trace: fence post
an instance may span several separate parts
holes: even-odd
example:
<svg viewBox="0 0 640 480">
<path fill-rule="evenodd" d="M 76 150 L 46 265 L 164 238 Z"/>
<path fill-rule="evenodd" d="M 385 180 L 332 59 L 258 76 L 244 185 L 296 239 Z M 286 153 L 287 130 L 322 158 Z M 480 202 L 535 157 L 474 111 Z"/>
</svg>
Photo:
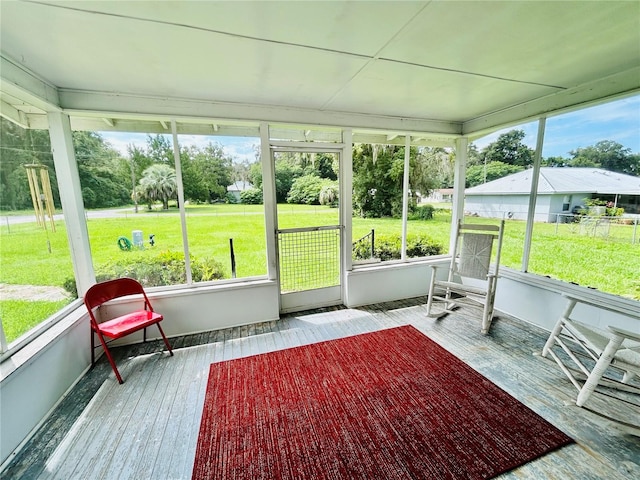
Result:
<svg viewBox="0 0 640 480">
<path fill-rule="evenodd" d="M 234 250 L 233 243 L 233 239 L 231 238 L 229 239 L 230 245 L 230 254 L 231 260 L 232 278 L 236 279 L 236 264 Z"/>
</svg>

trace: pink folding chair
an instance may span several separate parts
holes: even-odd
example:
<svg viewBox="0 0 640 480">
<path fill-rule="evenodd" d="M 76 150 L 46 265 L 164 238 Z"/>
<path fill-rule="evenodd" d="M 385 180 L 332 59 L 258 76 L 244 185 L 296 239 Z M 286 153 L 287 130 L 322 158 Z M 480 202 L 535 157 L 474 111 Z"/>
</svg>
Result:
<svg viewBox="0 0 640 480">
<path fill-rule="evenodd" d="M 171 347 L 159 323 L 164 319 L 162 315 L 154 311 L 142 286 L 138 281 L 130 278 L 121 278 L 95 284 L 85 293 L 84 302 L 89 312 L 91 324 L 91 351 L 92 367 L 95 362 L 95 341 L 94 332 L 98 337 L 111 366 L 120 384 L 122 384 L 123 380 L 117 368 L 107 344 L 114 340 L 143 329 L 143 341 L 146 341 L 146 327 L 156 324 L 171 356 L 174 356 Z M 111 319 L 99 321 L 94 314 L 94 310 L 112 299 L 132 295 L 142 295 L 144 302 L 144 308 Z M 105 337 L 111 339 L 106 342 Z"/>
</svg>

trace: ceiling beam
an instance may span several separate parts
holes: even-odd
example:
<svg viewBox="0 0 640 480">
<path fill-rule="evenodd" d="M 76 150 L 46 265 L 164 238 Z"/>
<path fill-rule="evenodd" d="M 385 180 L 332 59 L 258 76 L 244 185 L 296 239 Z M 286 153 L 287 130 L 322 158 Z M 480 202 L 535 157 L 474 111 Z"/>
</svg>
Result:
<svg viewBox="0 0 640 480">
<path fill-rule="evenodd" d="M 27 115 L 24 112 L 20 111 L 11 105 L 3 101 L 0 101 L 0 116 L 1 116 L 25 129 L 30 128 L 29 120 Z"/>
<path fill-rule="evenodd" d="M 45 81 L 27 69 L 16 62 L 0 54 L 0 91 L 4 92 L 30 105 L 32 105 L 46 112 L 60 112 L 58 91 L 56 87 Z"/>
<path fill-rule="evenodd" d="M 418 118 L 386 116 L 277 106 L 216 102 L 196 100 L 132 95 L 104 92 L 99 92 L 59 89 L 60 104 L 69 115 L 97 114 L 113 118 L 122 115 L 133 115 L 142 112 L 148 116 L 174 117 L 178 120 L 201 119 L 206 118 L 308 125 L 321 125 L 350 128 L 375 129 L 457 136 L 461 134 L 462 127 L 461 123 Z"/>
</svg>

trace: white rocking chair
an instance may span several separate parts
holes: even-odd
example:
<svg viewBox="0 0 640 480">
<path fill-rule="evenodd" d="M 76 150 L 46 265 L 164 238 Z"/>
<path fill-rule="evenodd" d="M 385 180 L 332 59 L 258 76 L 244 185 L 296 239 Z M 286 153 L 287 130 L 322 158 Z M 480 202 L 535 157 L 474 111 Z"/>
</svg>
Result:
<svg viewBox="0 0 640 480">
<path fill-rule="evenodd" d="M 640 394 L 640 388 L 630 384 L 632 379 L 640 373 L 640 332 L 632 332 L 611 326 L 608 327 L 609 332 L 601 332 L 590 326 L 569 317 L 578 302 L 590 303 L 565 295 L 568 301 L 564 311 L 551 333 L 543 349 L 542 357 L 550 356 L 555 360 L 571 382 L 579 391 L 576 401 L 576 406 L 583 406 L 599 384 L 605 385 Z M 609 368 L 618 369 L 621 373 L 622 378 L 615 379 L 607 375 Z M 560 347 L 566 354 L 564 362 L 553 349 L 554 345 Z M 571 368 L 565 364 L 567 360 L 572 361 Z M 586 381 L 578 377 L 583 375 Z"/>
<path fill-rule="evenodd" d="M 570 317 L 577 303 L 586 303 L 606 310 L 619 311 L 583 299 L 579 300 L 565 294 L 567 304 L 543 348 L 542 357 L 552 357 L 578 391 L 575 404 L 613 421 L 625 431 L 633 435 L 640 436 L 640 389 L 638 382 L 633 380 L 636 375 L 640 375 L 640 332 L 633 332 L 611 326 L 607 327 L 608 333 L 598 330 L 591 326 Z M 596 390 L 603 395 L 599 401 L 586 403 Z M 615 389 L 627 394 L 614 394 Z M 614 409 L 614 403 L 618 403 L 618 407 Z"/>
<path fill-rule="evenodd" d="M 483 334 L 487 334 L 493 318 L 494 304 L 504 228 L 504 219 L 499 225 L 475 224 L 466 224 L 459 221 L 456 230 L 456 240 L 446 281 L 437 280 L 438 266 L 431 266 L 432 270 L 431 280 L 428 293 L 427 315 L 431 317 L 440 317 L 449 313 L 459 306 L 457 302 L 458 298 L 466 298 L 483 305 L 482 324 L 481 330 Z M 444 309 L 432 313 L 433 304 L 434 300 L 444 302 Z M 460 297 L 453 299 L 452 293 L 458 294 Z M 496 250 L 493 256 L 494 245 Z"/>
</svg>

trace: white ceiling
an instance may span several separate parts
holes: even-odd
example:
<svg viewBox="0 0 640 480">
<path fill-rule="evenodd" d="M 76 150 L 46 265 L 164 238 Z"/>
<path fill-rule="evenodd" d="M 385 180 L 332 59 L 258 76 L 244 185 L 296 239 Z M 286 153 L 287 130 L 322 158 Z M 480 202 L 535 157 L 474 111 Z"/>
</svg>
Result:
<svg viewBox="0 0 640 480">
<path fill-rule="evenodd" d="M 141 114 L 201 117 L 218 113 L 228 118 L 301 122 L 307 119 L 318 123 L 364 127 L 385 126 L 452 134 L 476 132 L 542 114 L 640 90 L 640 1 L 535 2 L 383 1 L 215 1 L 108 1 L 40 2 L 4 0 L 0 1 L 3 111 L 14 108 L 34 116 L 33 98 L 46 100 L 39 107 L 54 104 L 73 114 L 84 112 L 116 118 Z M 49 93 L 37 91 L 40 79 Z"/>
</svg>

